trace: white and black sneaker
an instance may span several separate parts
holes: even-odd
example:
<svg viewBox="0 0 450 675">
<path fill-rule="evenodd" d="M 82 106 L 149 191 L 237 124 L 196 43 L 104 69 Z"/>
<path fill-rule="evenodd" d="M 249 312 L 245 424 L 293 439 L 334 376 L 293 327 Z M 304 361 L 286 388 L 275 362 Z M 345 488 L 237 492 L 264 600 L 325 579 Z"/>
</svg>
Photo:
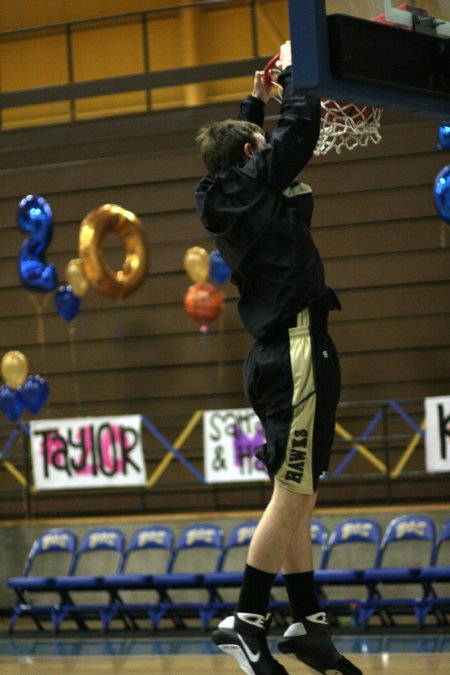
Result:
<svg viewBox="0 0 450 675">
<path fill-rule="evenodd" d="M 241 669 L 248 675 L 288 675 L 287 671 L 273 657 L 268 648 L 266 637 L 270 621 L 270 615 L 264 617 L 258 614 L 237 613 L 233 616 L 230 616 L 223 620 L 212 634 L 212 640 L 222 651 L 233 656 L 237 661 Z"/>
<path fill-rule="evenodd" d="M 325 612 L 321 612 L 307 617 L 302 621 L 292 624 L 286 631 L 278 646 L 281 652 L 302 662 L 311 669 L 313 673 L 317 673 L 321 675 L 363 675 L 362 671 L 337 651 L 332 641 Z"/>
</svg>

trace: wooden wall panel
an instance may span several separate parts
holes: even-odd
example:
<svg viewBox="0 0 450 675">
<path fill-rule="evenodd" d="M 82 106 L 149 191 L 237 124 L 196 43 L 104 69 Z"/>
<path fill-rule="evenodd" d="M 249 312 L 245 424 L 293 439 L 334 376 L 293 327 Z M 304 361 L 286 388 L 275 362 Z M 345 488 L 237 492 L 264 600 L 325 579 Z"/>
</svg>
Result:
<svg viewBox="0 0 450 675">
<path fill-rule="evenodd" d="M 172 442 L 195 409 L 247 406 L 242 390 L 242 363 L 252 342 L 240 323 L 236 307 L 236 290 L 229 282 L 223 288 L 226 298 L 221 318 L 212 324 L 208 338 L 202 337 L 196 324 L 185 314 L 182 301 L 190 282 L 181 265 L 186 248 L 197 244 L 213 250 L 193 208 L 193 188 L 203 171 L 194 142 L 196 128 L 206 120 L 230 116 L 229 104 L 147 117 L 68 125 L 63 132 L 54 127 L 3 133 L 0 139 L 0 356 L 9 349 L 19 349 L 28 356 L 31 372 L 41 372 L 48 380 L 52 395 L 41 417 L 55 416 L 136 413 L 147 414 Z M 435 151 L 437 122 L 386 113 L 381 144 L 364 149 L 313 159 L 302 178 L 313 186 L 316 200 L 313 227 L 325 264 L 329 283 L 337 289 L 344 307 L 330 318 L 331 331 L 341 354 L 343 377 L 342 402 L 388 399 L 419 399 L 412 407 L 417 420 L 421 415 L 421 398 L 449 392 L 449 272 L 448 233 L 435 212 L 432 196 L 434 177 L 447 160 L 445 154 Z M 19 199 L 30 192 L 45 195 L 55 214 L 54 236 L 46 258 L 56 264 L 62 281 L 68 260 L 77 256 L 79 224 L 86 213 L 106 202 L 118 203 L 141 216 L 152 252 L 149 276 L 142 288 L 120 304 L 89 290 L 77 319 L 69 326 L 54 309 L 53 295 L 31 293 L 20 284 L 16 270 L 18 250 L 25 237 L 14 223 Z M 201 502 L 204 508 L 243 506 L 241 486 L 205 487 L 198 483 L 175 461 L 151 491 L 120 491 L 121 511 L 189 509 Z M 79 498 L 41 495 L 32 499 L 35 515 L 46 515 L 56 501 L 63 514 L 117 510 L 117 493 L 103 492 Z M 385 481 L 359 456 L 352 461 L 348 470 L 373 482 L 373 501 L 386 497 Z M 356 490 L 341 487 L 348 478 L 322 487 L 321 504 L 356 500 Z M 354 433 L 361 433 L 373 415 L 373 410 L 341 409 L 340 421 Z M 395 485 L 393 499 L 434 493 L 406 476 Z M 199 428 L 182 451 L 202 470 L 202 440 Z M 391 419 L 392 430 L 405 436 L 392 447 L 392 464 L 400 459 L 411 430 Z M 267 496 L 268 486 L 258 485 L 245 490 L 246 506 L 260 506 Z M 164 450 L 148 437 L 147 460 L 151 471 L 164 456 Z M 122 253 L 121 241 L 112 237 L 104 243 L 109 259 L 120 265 Z M 12 491 L 9 511 L 22 512 L 22 495 Z M 14 480 L 1 469 L 0 489 L 15 490 Z M 338 441 L 333 459 L 335 467 L 349 447 Z M 410 461 L 415 471 L 423 470 L 423 448 Z M 12 427 L 5 422 L 0 428 L 0 440 L 4 442 Z M 435 498 L 446 495 L 442 482 L 436 481 Z M 20 448 L 15 450 L 18 466 L 25 470 Z M 380 441 L 375 452 L 384 452 Z"/>
</svg>

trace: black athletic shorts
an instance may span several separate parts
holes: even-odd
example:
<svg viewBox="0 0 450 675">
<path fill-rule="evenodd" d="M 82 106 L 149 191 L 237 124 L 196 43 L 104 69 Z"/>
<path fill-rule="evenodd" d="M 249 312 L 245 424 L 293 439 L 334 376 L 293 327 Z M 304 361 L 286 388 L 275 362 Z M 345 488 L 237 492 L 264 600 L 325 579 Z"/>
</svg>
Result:
<svg viewBox="0 0 450 675">
<path fill-rule="evenodd" d="M 291 491 L 303 494 L 310 494 L 316 492 L 320 475 L 328 469 L 334 434 L 336 410 L 340 393 L 340 367 L 336 349 L 327 331 L 328 310 L 319 306 L 311 306 L 299 313 L 295 326 L 282 330 L 270 339 L 255 341 L 244 365 L 244 378 L 246 395 L 263 425 L 266 443 L 257 450 L 256 454 L 264 463 L 271 477 Z"/>
</svg>

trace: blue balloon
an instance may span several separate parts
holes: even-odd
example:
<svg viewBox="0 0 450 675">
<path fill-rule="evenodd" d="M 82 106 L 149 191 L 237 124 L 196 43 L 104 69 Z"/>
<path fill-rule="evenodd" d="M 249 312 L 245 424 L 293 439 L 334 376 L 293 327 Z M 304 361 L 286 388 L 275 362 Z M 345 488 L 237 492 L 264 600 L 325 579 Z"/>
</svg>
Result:
<svg viewBox="0 0 450 675">
<path fill-rule="evenodd" d="M 45 379 L 39 375 L 29 375 L 25 382 L 20 388 L 21 393 L 25 407 L 30 413 L 35 414 L 39 412 L 47 401 L 49 394 L 49 386 Z"/>
<path fill-rule="evenodd" d="M 33 245 L 29 238 L 22 244 L 18 259 L 18 266 L 19 278 L 25 286 L 37 290 L 47 292 L 54 290 L 57 283 L 57 272 L 54 263 L 47 265 L 42 254 L 36 254 L 33 250 Z"/>
<path fill-rule="evenodd" d="M 24 408 L 24 403 L 22 395 L 19 389 L 14 389 L 7 385 L 2 385 L 0 388 L 0 409 L 9 420 L 14 421 L 19 420 Z"/>
<path fill-rule="evenodd" d="M 47 201 L 42 197 L 38 195 L 28 195 L 20 201 L 18 208 L 17 221 L 19 226 L 22 231 L 28 233 L 32 233 L 36 238 L 41 239 L 48 237 L 49 226 L 53 224 L 53 213 Z"/>
<path fill-rule="evenodd" d="M 55 295 L 55 305 L 59 315 L 67 321 L 71 321 L 78 313 L 81 306 L 81 301 L 79 297 L 74 294 L 70 285 L 61 285 Z"/>
<path fill-rule="evenodd" d="M 223 283 L 229 279 L 231 275 L 231 271 L 230 269 L 223 259 L 219 251 L 214 251 L 210 253 L 210 273 L 211 277 L 215 282 L 219 284 Z"/>
<path fill-rule="evenodd" d="M 434 202 L 437 210 L 442 219 L 448 224 L 450 224 L 450 166 L 447 166 L 437 175 L 434 186 Z"/>
<path fill-rule="evenodd" d="M 450 122 L 442 122 L 440 125 L 438 135 L 438 146 L 437 146 L 439 150 L 450 150 Z"/>
<path fill-rule="evenodd" d="M 46 200 L 38 195 L 28 195 L 21 200 L 18 208 L 17 221 L 20 229 L 29 234 L 20 251 L 18 262 L 19 278 L 24 285 L 33 289 L 47 292 L 53 290 L 57 283 L 56 267 L 52 264 L 46 265 L 45 252 L 51 241 L 53 233 L 53 215 L 50 207 Z"/>
</svg>

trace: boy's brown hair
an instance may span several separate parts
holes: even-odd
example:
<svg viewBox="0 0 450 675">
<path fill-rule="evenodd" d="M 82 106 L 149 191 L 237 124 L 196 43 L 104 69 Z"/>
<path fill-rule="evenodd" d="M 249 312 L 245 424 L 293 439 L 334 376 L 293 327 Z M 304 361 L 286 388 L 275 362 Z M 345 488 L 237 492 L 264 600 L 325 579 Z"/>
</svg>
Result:
<svg viewBox="0 0 450 675">
<path fill-rule="evenodd" d="M 244 146 L 248 141 L 254 149 L 256 145 L 256 140 L 253 133 L 263 133 L 262 128 L 251 122 L 229 119 L 220 122 L 213 122 L 201 128 L 197 135 L 196 140 L 200 148 L 201 156 L 210 176 L 214 177 L 235 165 L 245 161 Z"/>
</svg>

